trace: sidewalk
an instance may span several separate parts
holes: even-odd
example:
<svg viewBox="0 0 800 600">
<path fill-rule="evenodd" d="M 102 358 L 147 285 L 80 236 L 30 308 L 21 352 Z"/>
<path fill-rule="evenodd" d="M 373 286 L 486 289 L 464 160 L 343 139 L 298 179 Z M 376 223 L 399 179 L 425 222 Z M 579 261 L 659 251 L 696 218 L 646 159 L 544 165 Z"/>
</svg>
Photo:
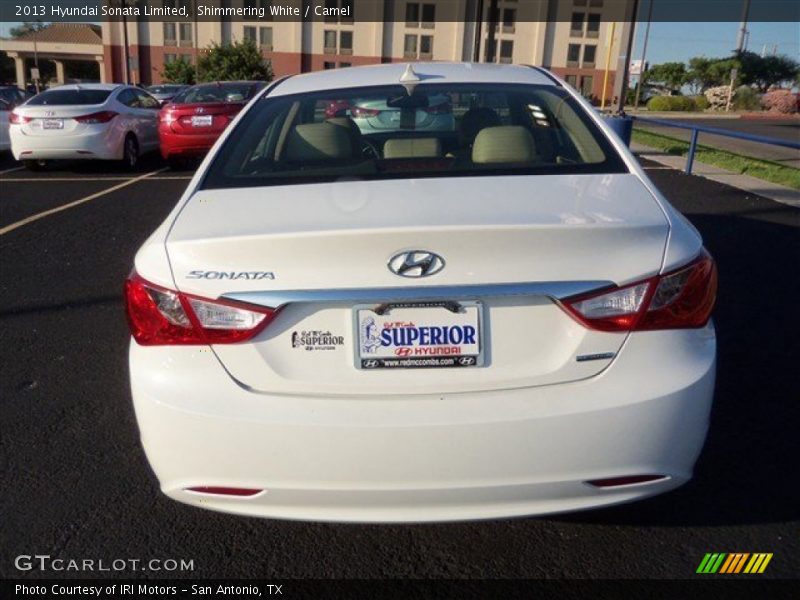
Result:
<svg viewBox="0 0 800 600">
<path fill-rule="evenodd" d="M 730 172 L 715 166 L 705 164 L 694 160 L 692 174 L 703 177 L 788 205 L 800 208 L 800 191 L 773 183 L 747 175 Z M 670 155 L 632 141 L 630 150 L 643 158 L 650 160 L 674 169 L 683 171 L 686 164 L 686 157 Z"/>
</svg>

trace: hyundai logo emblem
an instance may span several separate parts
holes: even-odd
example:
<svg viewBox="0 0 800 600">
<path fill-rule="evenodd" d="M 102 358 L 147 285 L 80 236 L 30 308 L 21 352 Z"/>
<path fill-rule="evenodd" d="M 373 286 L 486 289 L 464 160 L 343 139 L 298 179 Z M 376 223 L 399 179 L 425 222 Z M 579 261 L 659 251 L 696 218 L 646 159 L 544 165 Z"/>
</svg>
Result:
<svg viewBox="0 0 800 600">
<path fill-rule="evenodd" d="M 389 260 L 388 267 L 392 272 L 400 276 L 412 278 L 431 276 L 439 272 L 444 268 L 445 264 L 444 260 L 438 255 L 431 252 L 420 250 L 413 250 L 411 251 L 401 252 L 395 255 Z"/>
</svg>

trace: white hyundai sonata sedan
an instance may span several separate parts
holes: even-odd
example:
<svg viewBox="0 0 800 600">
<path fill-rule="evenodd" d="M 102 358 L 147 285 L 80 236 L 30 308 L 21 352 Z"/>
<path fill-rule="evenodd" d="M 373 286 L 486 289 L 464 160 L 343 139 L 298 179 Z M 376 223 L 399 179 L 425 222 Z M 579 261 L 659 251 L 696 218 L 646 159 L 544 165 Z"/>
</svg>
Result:
<svg viewBox="0 0 800 600">
<path fill-rule="evenodd" d="M 215 145 L 171 214 L 140 249 L 126 287 L 132 394 L 144 449 L 166 495 L 203 508 L 264 517 L 361 522 L 435 521 L 535 515 L 619 504 L 665 492 L 689 481 L 707 431 L 715 377 L 715 333 L 710 317 L 716 294 L 716 269 L 696 230 L 660 195 L 623 143 L 571 88 L 541 69 L 521 66 L 432 63 L 373 66 L 292 76 L 273 83 L 251 101 Z M 395 125 L 365 134 L 348 115 L 327 118 L 325 106 L 371 100 L 399 111 Z M 440 96 L 448 96 L 456 127 L 415 129 L 421 112 Z"/>
<path fill-rule="evenodd" d="M 136 87 L 118 84 L 80 84 L 56 87 L 38 94 L 13 111 L 10 118 L 10 135 L 12 152 L 16 160 L 22 160 L 28 168 L 37 169 L 45 161 L 53 159 L 85 159 L 122 160 L 125 166 L 131 169 L 135 167 L 141 154 L 157 150 L 159 146 L 158 127 L 159 102 L 148 93 Z"/>
</svg>

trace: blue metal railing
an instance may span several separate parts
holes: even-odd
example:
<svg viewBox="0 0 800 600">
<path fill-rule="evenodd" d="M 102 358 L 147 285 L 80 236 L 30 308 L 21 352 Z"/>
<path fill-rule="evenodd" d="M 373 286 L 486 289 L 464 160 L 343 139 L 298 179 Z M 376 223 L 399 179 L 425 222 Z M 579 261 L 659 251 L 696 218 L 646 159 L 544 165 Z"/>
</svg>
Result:
<svg viewBox="0 0 800 600">
<path fill-rule="evenodd" d="M 629 116 L 636 121 L 683 129 L 692 130 L 690 145 L 685 169 L 685 173 L 690 174 L 692 170 L 698 138 L 700 132 L 713 134 L 738 139 L 800 150 L 800 142 L 793 141 L 746 133 L 736 132 L 719 128 L 696 125 L 684 122 L 677 122 L 669 120 L 650 118 L 645 118 L 637 116 Z"/>
</svg>

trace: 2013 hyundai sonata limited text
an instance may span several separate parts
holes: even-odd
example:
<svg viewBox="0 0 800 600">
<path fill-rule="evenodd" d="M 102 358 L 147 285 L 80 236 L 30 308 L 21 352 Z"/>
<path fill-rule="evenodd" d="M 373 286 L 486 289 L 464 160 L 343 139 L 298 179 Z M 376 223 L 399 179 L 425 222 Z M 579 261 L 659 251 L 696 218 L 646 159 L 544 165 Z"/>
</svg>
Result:
<svg viewBox="0 0 800 600">
<path fill-rule="evenodd" d="M 602 117 L 571 88 L 542 69 L 523 66 L 431 63 L 370 66 L 292 76 L 270 84 L 250 101 L 214 145 L 172 213 L 140 249 L 126 287 L 132 394 L 144 449 L 164 493 L 181 502 L 215 510 L 277 518 L 371 522 L 458 520 L 546 514 L 624 503 L 672 490 L 689 480 L 706 435 L 714 386 L 716 346 L 711 314 L 716 294 L 716 269 L 696 230 L 664 199 Z M 345 106 L 384 105 L 394 113 L 380 128 L 361 129 L 348 112 L 330 117 L 330 103 Z M 432 102 L 452 118 L 431 122 L 423 114 Z"/>
</svg>

